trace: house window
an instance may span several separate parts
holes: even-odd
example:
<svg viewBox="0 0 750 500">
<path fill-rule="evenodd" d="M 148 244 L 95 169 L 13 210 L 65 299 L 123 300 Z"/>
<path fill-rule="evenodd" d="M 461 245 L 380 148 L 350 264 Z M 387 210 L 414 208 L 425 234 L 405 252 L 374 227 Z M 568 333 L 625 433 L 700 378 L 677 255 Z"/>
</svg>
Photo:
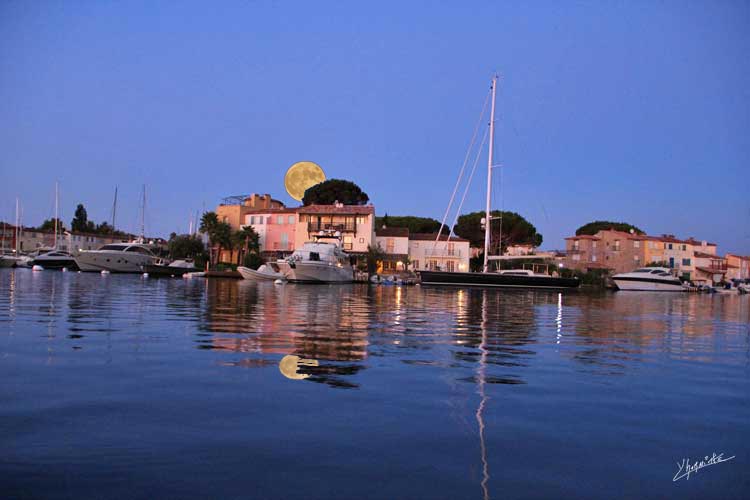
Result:
<svg viewBox="0 0 750 500">
<path fill-rule="evenodd" d="M 277 216 L 277 221 L 276 223 L 280 225 L 283 224 L 284 224 L 284 217 L 280 215 Z"/>
<path fill-rule="evenodd" d="M 288 237 L 287 233 L 282 233 L 281 236 L 281 249 L 283 250 L 287 250 L 288 248 Z"/>
<path fill-rule="evenodd" d="M 414 269 L 419 269 L 419 260 L 414 260 L 413 263 Z"/>
<path fill-rule="evenodd" d="M 620 242 L 619 240 L 615 240 L 614 243 L 614 249 L 615 251 L 619 251 L 620 249 Z"/>
<path fill-rule="evenodd" d="M 294 224 L 295 222 L 295 216 L 293 215 L 289 215 L 288 218 L 288 224 Z"/>
<path fill-rule="evenodd" d="M 572 257 L 573 260 L 575 261 L 579 261 L 580 259 L 580 254 L 574 254 Z"/>
<path fill-rule="evenodd" d="M 579 250 L 579 240 L 574 240 L 573 245 L 573 249 L 575 250 Z"/>
<path fill-rule="evenodd" d="M 386 252 L 390 254 L 393 254 L 395 249 L 395 243 L 394 238 L 387 238 L 386 241 Z"/>
<path fill-rule="evenodd" d="M 682 261 L 682 265 L 685 266 L 690 266 L 691 264 L 691 259 L 689 258 L 683 258 Z"/>
<path fill-rule="evenodd" d="M 671 249 L 669 250 L 673 249 L 673 244 L 671 243 L 668 244 L 668 249 Z"/>
<path fill-rule="evenodd" d="M 597 257 L 594 253 L 591 257 L 591 260 L 592 262 L 596 262 L 597 261 Z"/>
<path fill-rule="evenodd" d="M 597 245 L 597 242 L 596 241 L 592 241 L 592 248 L 596 249 Z"/>
<path fill-rule="evenodd" d="M 451 242 L 449 242 L 448 245 L 447 253 L 449 256 L 453 256 L 455 253 L 455 244 Z"/>
<path fill-rule="evenodd" d="M 353 240 L 352 236 L 348 235 L 344 236 L 344 240 L 343 245 L 344 250 L 351 250 L 353 247 Z"/>
<path fill-rule="evenodd" d="M 365 239 L 361 237 L 360 239 L 359 237 L 359 242 L 360 244 L 364 244 L 365 243 Z"/>
<path fill-rule="evenodd" d="M 455 264 L 453 260 L 450 260 L 446 262 L 446 270 L 449 272 L 454 272 L 455 270 Z"/>
<path fill-rule="evenodd" d="M 363 217 L 359 216 L 361 217 L 356 217 L 356 223 L 359 225 L 365 224 L 367 222 L 367 218 L 365 217 Z"/>
<path fill-rule="evenodd" d="M 635 240 L 634 242 L 633 240 L 633 247 L 636 248 L 640 248 L 640 242 L 639 240 Z"/>
<path fill-rule="evenodd" d="M 634 255 L 634 261 L 636 262 L 640 262 L 640 258 L 637 254 L 635 257 Z"/>
<path fill-rule="evenodd" d="M 684 245 L 681 245 L 681 247 L 682 251 L 686 251 L 686 245 L 682 244 Z"/>
</svg>

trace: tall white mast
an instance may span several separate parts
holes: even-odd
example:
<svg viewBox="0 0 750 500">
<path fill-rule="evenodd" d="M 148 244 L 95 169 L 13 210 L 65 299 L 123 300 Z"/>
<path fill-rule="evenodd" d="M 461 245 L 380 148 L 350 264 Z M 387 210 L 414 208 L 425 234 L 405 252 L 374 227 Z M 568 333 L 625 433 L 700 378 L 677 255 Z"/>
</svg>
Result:
<svg viewBox="0 0 750 500">
<path fill-rule="evenodd" d="M 16 226 L 15 230 L 16 234 L 15 239 L 15 255 L 18 256 L 19 254 L 19 245 L 20 231 L 19 226 L 20 222 L 19 207 L 19 200 L 17 196 L 16 201 L 16 222 L 15 226 Z"/>
<path fill-rule="evenodd" d="M 59 213 L 58 215 L 59 207 L 59 198 L 58 183 L 56 180 L 55 185 L 55 210 L 54 233 L 54 244 L 53 249 L 57 251 L 58 231 L 58 225 Z"/>
<path fill-rule="evenodd" d="M 144 183 L 143 188 L 143 195 L 141 225 L 141 243 L 145 243 L 145 217 L 146 195 L 146 187 Z"/>
<path fill-rule="evenodd" d="M 117 193 L 118 189 L 116 185 L 115 189 L 113 205 L 112 214 L 112 228 L 113 232 L 115 230 L 117 202 Z"/>
<path fill-rule="evenodd" d="M 497 79 L 497 75 L 494 74 L 491 85 L 492 95 L 491 99 L 492 101 L 489 128 L 489 145 L 488 156 L 487 179 L 486 207 L 485 214 L 485 231 L 484 254 L 484 259 L 483 272 L 489 272 L 488 264 L 491 230 L 491 195 L 492 179 L 493 157 L 494 135 L 495 109 L 495 103 Z"/>
</svg>

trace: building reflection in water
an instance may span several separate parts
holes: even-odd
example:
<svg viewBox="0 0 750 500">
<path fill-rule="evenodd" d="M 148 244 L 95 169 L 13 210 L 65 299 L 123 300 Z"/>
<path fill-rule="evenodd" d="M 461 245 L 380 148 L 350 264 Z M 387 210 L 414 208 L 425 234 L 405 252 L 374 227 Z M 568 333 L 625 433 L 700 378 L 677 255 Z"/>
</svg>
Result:
<svg viewBox="0 0 750 500">
<path fill-rule="evenodd" d="M 337 285 L 304 286 L 225 280 L 209 280 L 206 284 L 206 305 L 200 327 L 208 336 L 197 341 L 202 349 L 219 349 L 252 354 L 259 357 L 271 355 L 291 355 L 304 362 L 298 363 L 294 372 L 306 381 L 323 383 L 336 387 L 348 388 L 359 386 L 346 378 L 366 368 L 362 362 L 367 357 L 368 339 L 368 312 L 367 295 L 353 294 L 350 287 Z M 266 361 L 256 361 L 252 358 L 230 364 L 237 366 L 266 366 Z"/>
</svg>

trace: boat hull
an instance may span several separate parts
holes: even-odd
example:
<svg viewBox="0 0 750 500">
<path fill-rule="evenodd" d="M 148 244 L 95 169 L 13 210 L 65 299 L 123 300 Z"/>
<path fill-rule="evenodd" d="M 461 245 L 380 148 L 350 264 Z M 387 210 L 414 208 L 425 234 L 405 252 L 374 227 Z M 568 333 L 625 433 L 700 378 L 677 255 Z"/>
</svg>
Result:
<svg viewBox="0 0 750 500">
<path fill-rule="evenodd" d="M 35 259 L 32 261 L 32 265 L 37 265 L 42 266 L 45 270 L 50 269 L 50 270 L 66 268 L 73 270 L 79 269 L 74 259 L 75 258 L 57 258 L 55 259 Z"/>
<path fill-rule="evenodd" d="M 289 263 L 285 261 L 279 261 L 278 265 L 287 280 L 291 282 L 314 283 L 348 283 L 353 281 L 353 269 L 349 266 L 344 266 L 340 267 L 326 262 L 305 261 L 299 262 Z"/>
<path fill-rule="evenodd" d="M 273 281 L 277 279 L 285 279 L 284 274 L 280 273 L 265 273 L 242 266 L 238 266 L 237 270 L 242 276 L 245 280 L 264 281 Z"/>
<path fill-rule="evenodd" d="M 198 271 L 197 268 L 182 267 L 147 264 L 141 267 L 142 272 L 148 273 L 149 276 L 158 277 L 180 277 L 185 274 Z"/>
<path fill-rule="evenodd" d="M 490 287 L 521 288 L 564 289 L 577 288 L 580 284 L 579 280 L 572 278 L 563 278 L 539 276 L 505 275 L 493 273 L 454 272 L 432 271 L 420 271 L 419 273 L 422 285 L 429 285 L 468 286 Z"/>
<path fill-rule="evenodd" d="M 628 291 L 650 291 L 673 292 L 681 292 L 685 290 L 682 284 L 679 280 L 661 280 L 644 278 L 630 277 L 614 277 L 613 279 L 619 290 Z"/>
<path fill-rule="evenodd" d="M 0 268 L 11 268 L 16 266 L 17 262 L 17 258 L 9 256 L 0 256 Z"/>
<path fill-rule="evenodd" d="M 136 253 L 97 251 L 84 251 L 75 257 L 75 261 L 81 271 L 86 272 L 100 272 L 104 270 L 116 273 L 142 273 L 144 266 L 154 264 L 156 258 L 152 256 Z"/>
</svg>

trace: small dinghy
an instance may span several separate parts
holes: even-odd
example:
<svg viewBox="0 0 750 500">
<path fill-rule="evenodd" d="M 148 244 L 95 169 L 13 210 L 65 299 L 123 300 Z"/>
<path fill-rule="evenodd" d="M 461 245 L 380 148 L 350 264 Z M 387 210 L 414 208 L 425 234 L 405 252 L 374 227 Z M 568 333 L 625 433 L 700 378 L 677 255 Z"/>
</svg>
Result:
<svg viewBox="0 0 750 500">
<path fill-rule="evenodd" d="M 259 281 L 274 281 L 278 279 L 284 279 L 284 275 L 273 267 L 273 264 L 269 265 L 263 264 L 256 270 L 241 266 L 236 269 L 241 274 L 244 279 Z"/>
<path fill-rule="evenodd" d="M 182 260 L 176 260 L 168 263 L 164 262 L 158 262 L 154 264 L 146 264 L 141 266 L 143 272 L 146 274 L 157 277 L 180 277 L 186 274 L 198 271 L 192 259 L 184 259 Z"/>
</svg>

